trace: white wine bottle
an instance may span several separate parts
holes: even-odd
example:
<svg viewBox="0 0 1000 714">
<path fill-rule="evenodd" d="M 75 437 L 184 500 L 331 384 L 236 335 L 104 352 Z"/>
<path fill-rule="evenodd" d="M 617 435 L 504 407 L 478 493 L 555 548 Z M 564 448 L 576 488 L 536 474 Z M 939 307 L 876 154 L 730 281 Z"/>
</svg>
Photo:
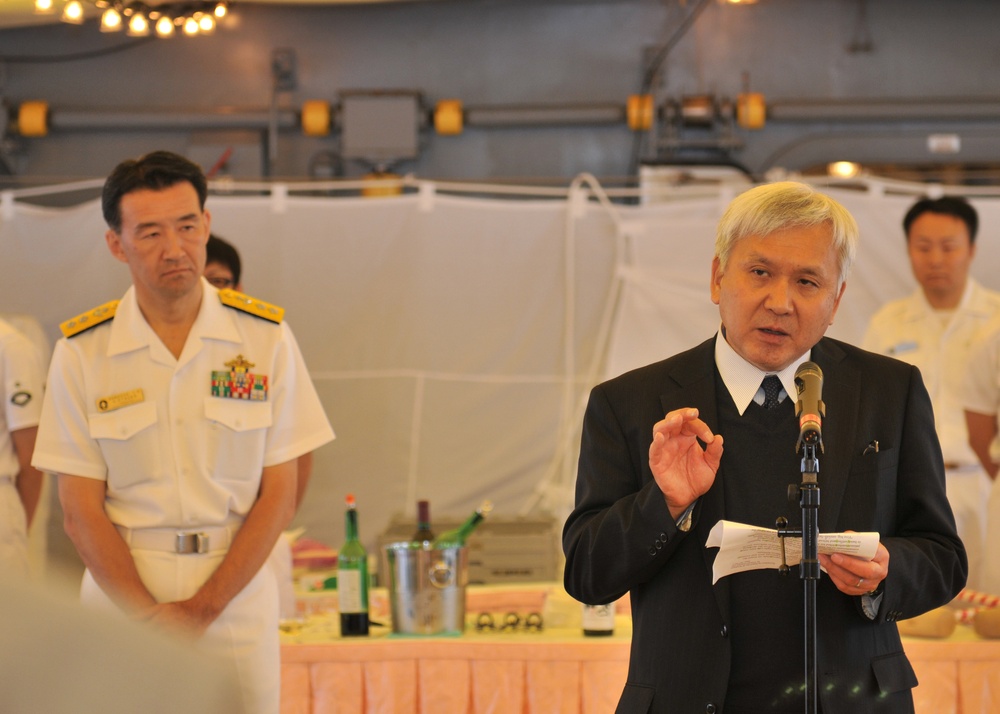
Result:
<svg viewBox="0 0 1000 714">
<path fill-rule="evenodd" d="M 491 501 L 485 500 L 464 523 L 457 528 L 446 531 L 433 540 L 433 548 L 461 547 L 465 545 L 467 540 L 470 535 L 484 518 L 489 514 L 493 507 Z"/>
<path fill-rule="evenodd" d="M 346 539 L 338 553 L 337 568 L 337 587 L 340 617 L 341 637 L 369 635 L 368 559 L 366 551 L 359 539 L 358 519 L 354 495 L 348 495 L 346 499 L 345 527 Z"/>
<path fill-rule="evenodd" d="M 615 602 L 604 605 L 594 605 L 584 604 L 582 620 L 583 632 L 584 636 L 612 636 L 614 631 Z"/>
</svg>

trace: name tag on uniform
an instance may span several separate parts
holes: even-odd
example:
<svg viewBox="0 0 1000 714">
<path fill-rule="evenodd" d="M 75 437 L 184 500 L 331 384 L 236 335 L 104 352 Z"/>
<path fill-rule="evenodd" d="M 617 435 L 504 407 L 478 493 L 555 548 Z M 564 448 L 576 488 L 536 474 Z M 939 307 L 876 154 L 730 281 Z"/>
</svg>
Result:
<svg viewBox="0 0 1000 714">
<path fill-rule="evenodd" d="M 101 398 L 97 400 L 97 407 L 99 412 L 109 412 L 127 406 L 143 402 L 144 396 L 142 389 L 134 389 L 128 391 L 106 397 Z"/>
</svg>

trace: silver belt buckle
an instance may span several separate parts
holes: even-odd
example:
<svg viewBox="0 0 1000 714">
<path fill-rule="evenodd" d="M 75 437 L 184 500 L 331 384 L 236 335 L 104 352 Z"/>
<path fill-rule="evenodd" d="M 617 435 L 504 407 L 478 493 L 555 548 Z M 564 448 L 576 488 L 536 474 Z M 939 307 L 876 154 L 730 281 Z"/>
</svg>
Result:
<svg viewBox="0 0 1000 714">
<path fill-rule="evenodd" d="M 188 533 L 177 533 L 176 538 L 176 553 L 181 554 L 200 554 L 208 552 L 209 548 L 209 538 L 207 534 L 200 532 L 190 532 Z"/>
</svg>

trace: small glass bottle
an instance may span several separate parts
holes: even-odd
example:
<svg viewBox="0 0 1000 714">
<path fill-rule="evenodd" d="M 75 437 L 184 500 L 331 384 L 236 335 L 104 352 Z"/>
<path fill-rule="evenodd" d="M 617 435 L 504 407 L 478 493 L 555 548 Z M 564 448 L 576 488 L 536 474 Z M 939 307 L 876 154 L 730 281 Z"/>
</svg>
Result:
<svg viewBox="0 0 1000 714">
<path fill-rule="evenodd" d="M 489 513 L 492 509 L 492 503 L 486 499 L 464 523 L 457 528 L 446 531 L 433 540 L 433 545 L 435 548 L 458 547 L 464 546 L 468 538 L 478 525 Z"/>
<path fill-rule="evenodd" d="M 594 605 L 584 604 L 582 620 L 583 632 L 584 636 L 612 636 L 614 631 L 615 609 L 615 602 L 604 605 Z"/>
<path fill-rule="evenodd" d="M 364 636 L 369 634 L 368 562 L 367 553 L 358 536 L 358 519 L 354 495 L 348 495 L 346 499 L 345 527 L 346 539 L 338 554 L 337 567 L 337 588 L 339 607 L 341 636 Z"/>
<path fill-rule="evenodd" d="M 419 500 L 417 503 L 417 529 L 412 538 L 412 540 L 419 543 L 430 542 L 434 540 L 435 536 L 430 526 L 429 500 Z"/>
</svg>

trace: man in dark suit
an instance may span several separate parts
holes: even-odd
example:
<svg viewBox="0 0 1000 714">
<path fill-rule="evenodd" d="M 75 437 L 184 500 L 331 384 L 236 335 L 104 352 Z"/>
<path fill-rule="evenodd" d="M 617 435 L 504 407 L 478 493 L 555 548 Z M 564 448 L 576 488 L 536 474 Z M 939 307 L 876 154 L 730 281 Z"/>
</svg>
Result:
<svg viewBox="0 0 1000 714">
<path fill-rule="evenodd" d="M 584 421 L 575 506 L 564 528 L 565 584 L 569 594 L 586 603 L 608 603 L 630 592 L 634 625 L 628 678 L 618 712 L 741 714 L 800 712 L 804 709 L 804 603 L 802 579 L 769 569 L 733 574 L 711 584 L 715 549 L 706 548 L 707 535 L 720 518 L 773 528 L 779 515 L 801 528 L 801 507 L 787 496 L 788 485 L 801 483 L 794 375 L 800 363 L 812 360 L 823 370 L 826 414 L 822 427 L 820 531 L 878 531 L 881 543 L 872 561 L 843 555 L 819 556 L 824 572 L 817 585 L 817 658 L 819 710 L 825 714 L 913 711 L 911 691 L 917 680 L 902 648 L 895 621 L 917 615 L 948 602 L 966 583 L 967 561 L 945 493 L 943 463 L 929 399 L 917 368 L 823 336 L 835 315 L 856 250 L 857 224 L 840 204 L 802 184 L 786 182 L 757 187 L 735 198 L 720 221 L 711 273 L 711 298 L 720 307 L 721 329 L 715 337 L 684 353 L 623 375 L 593 388 Z"/>
</svg>

